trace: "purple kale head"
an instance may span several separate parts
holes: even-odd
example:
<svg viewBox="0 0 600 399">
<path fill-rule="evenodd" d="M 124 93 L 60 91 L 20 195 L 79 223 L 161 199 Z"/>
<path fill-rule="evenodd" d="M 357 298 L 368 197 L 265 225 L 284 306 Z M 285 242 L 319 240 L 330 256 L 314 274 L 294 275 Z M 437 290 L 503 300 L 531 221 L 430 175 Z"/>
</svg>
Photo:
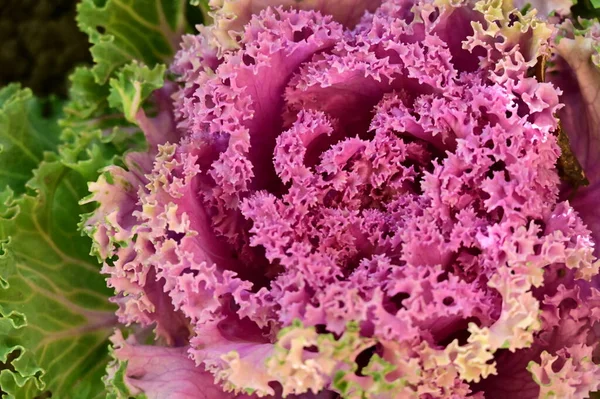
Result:
<svg viewBox="0 0 600 399">
<path fill-rule="evenodd" d="M 115 335 L 115 358 L 129 361 L 124 380 L 131 390 L 154 398 L 228 398 L 420 398 L 584 398 L 600 385 L 598 358 L 600 293 L 594 240 L 600 238 L 600 214 L 597 197 L 600 186 L 600 107 L 596 102 L 600 73 L 592 61 L 596 37 L 591 28 L 584 38 L 560 16 L 539 19 L 534 9 L 522 14 L 507 1 L 430 0 L 253 1 L 237 0 L 215 5 L 214 23 L 195 36 L 185 36 L 171 68 L 178 84 L 169 84 L 154 94 L 160 110 L 152 119 L 140 110 L 136 117 L 150 141 L 149 151 L 127 155 L 127 168 L 110 167 L 90 189 L 99 208 L 85 223 L 119 306 L 118 316 L 123 323 L 156 328 L 154 347 Z M 590 186 L 578 188 L 561 177 L 560 164 L 579 160 Z M 573 147 L 560 143 L 566 131 Z"/>
</svg>

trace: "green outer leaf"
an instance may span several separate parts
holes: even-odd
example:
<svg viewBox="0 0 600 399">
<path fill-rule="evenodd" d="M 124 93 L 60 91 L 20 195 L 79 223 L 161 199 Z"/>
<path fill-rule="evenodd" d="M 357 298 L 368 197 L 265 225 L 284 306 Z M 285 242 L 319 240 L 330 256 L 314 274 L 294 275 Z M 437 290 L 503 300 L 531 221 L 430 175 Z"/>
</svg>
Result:
<svg viewBox="0 0 600 399">
<path fill-rule="evenodd" d="M 108 337 L 116 323 L 115 308 L 108 300 L 110 293 L 100 273 L 97 261 L 88 254 L 91 243 L 87 237 L 82 237 L 78 230 L 79 215 L 91 208 L 79 206 L 79 200 L 87 194 L 87 179 L 97 179 L 97 170 L 113 160 L 120 149 L 109 140 L 122 141 L 119 131 L 104 137 L 99 129 L 67 128 L 63 138 L 68 140 L 60 145 L 61 156 L 49 151 L 57 149 L 60 129 L 56 121 L 60 115 L 56 112 L 45 120 L 41 113 L 41 103 L 27 90 L 20 90 L 16 85 L 0 90 L 0 107 L 4 124 L 0 126 L 0 134 L 5 141 L 12 134 L 36 156 L 23 164 L 16 162 L 27 155 L 20 151 L 5 151 L 0 154 L 0 166 L 18 163 L 29 180 L 25 185 L 23 179 L 14 179 L 0 191 L 0 387 L 6 398 L 29 399 L 49 390 L 57 398 L 92 398 L 105 396 L 101 378 L 107 361 Z M 86 95 L 90 101 L 80 103 L 90 109 L 102 95 L 89 90 Z M 36 139 L 45 138 L 43 147 L 36 146 Z M 85 115 L 98 114 L 97 110 Z"/>
<path fill-rule="evenodd" d="M 116 361 L 115 359 L 116 365 L 115 363 L 116 370 L 111 379 L 109 376 L 104 376 L 103 380 L 106 386 L 108 393 L 106 399 L 128 399 L 132 396 L 125 382 L 125 377 L 127 366 L 128 361 Z"/>
<path fill-rule="evenodd" d="M 95 180 L 99 170 L 108 164 L 118 162 L 121 153 L 142 147 L 138 126 L 132 124 L 136 112 L 151 92 L 163 84 L 165 66 L 156 64 L 169 62 L 187 26 L 185 11 L 189 6 L 185 0 L 83 0 L 79 7 L 78 24 L 89 35 L 96 65 L 90 69 L 78 67 L 71 77 L 70 102 L 64 107 L 65 117 L 57 125 L 58 113 L 48 120 L 43 117 L 43 103 L 33 97 L 29 91 L 10 86 L 0 91 L 0 144 L 4 148 L 0 155 L 0 171 L 17 172 L 16 176 L 0 177 L 0 208 L 0 343 L 0 392 L 8 398 L 31 399 L 51 393 L 55 398 L 101 398 L 112 393 L 106 391 L 101 378 L 108 360 L 108 338 L 116 322 L 113 305 L 108 302 L 111 291 L 107 288 L 96 261 L 88 253 L 91 246 L 88 238 L 80 236 L 77 227 L 80 215 L 91 210 L 78 204 L 87 193 L 87 182 Z M 109 86 L 108 79 L 122 66 L 121 71 Z M 122 67 L 133 61 L 150 65 L 151 69 L 135 63 Z M 48 102 L 50 112 L 57 104 Z"/>
<path fill-rule="evenodd" d="M 109 88 L 108 84 L 101 85 L 96 82 L 91 68 L 85 67 L 77 67 L 69 77 L 70 83 L 69 97 L 70 101 L 65 105 L 64 109 L 65 117 L 59 123 L 62 127 L 81 128 L 89 128 L 90 126 L 100 128 L 115 120 L 120 124 L 122 120 L 122 116 L 115 113 L 112 118 L 97 119 L 109 113 L 107 98 L 109 94 Z"/>
<path fill-rule="evenodd" d="M 93 181 L 97 178 L 99 170 L 108 164 L 120 163 L 118 155 L 128 151 L 137 151 L 144 150 L 146 144 L 142 133 L 138 127 L 126 120 L 122 112 L 111 107 L 108 102 L 110 87 L 108 82 L 102 85 L 96 83 L 91 69 L 82 67 L 75 70 L 71 77 L 70 101 L 64 108 L 65 117 L 58 122 L 63 129 L 61 136 L 62 143 L 59 150 L 63 164 L 77 171 L 89 181 Z M 157 84 L 147 84 L 143 80 L 139 83 L 146 88 Z M 141 99 L 142 103 L 150 93 L 145 90 Z M 163 66 L 157 66 L 154 70 L 160 70 Z"/>
<path fill-rule="evenodd" d="M 12 84 L 0 89 L 0 188 L 10 186 L 15 193 L 20 194 L 25 192 L 25 184 L 31 177 L 31 171 L 36 168 L 42 159 L 44 151 L 52 150 L 57 146 L 59 135 L 59 130 L 55 120 L 47 120 L 42 117 L 44 104 L 33 97 L 29 89 L 21 90 L 18 84 Z M 58 117 L 57 111 L 59 104 L 55 101 L 48 101 L 46 105 L 50 113 L 54 114 L 54 118 Z"/>
<path fill-rule="evenodd" d="M 50 390 L 56 398 L 95 398 L 103 391 L 101 379 L 107 359 L 107 340 L 116 322 L 113 305 L 107 301 L 110 292 L 99 272 L 99 266 L 88 254 L 89 240 L 79 235 L 77 225 L 81 208 L 77 203 L 86 191 L 86 181 L 77 173 L 67 168 L 52 155 L 48 155 L 28 185 L 37 195 L 25 194 L 3 205 L 0 222 L 0 238 L 2 242 L 0 261 L 0 277 L 5 283 L 0 299 L 0 361 L 6 362 L 9 353 L 19 350 L 21 354 L 11 362 L 12 369 L 5 369 L 0 372 L 0 385 L 10 398 L 24 399 L 33 398 L 42 391 Z"/>
<path fill-rule="evenodd" d="M 574 4 L 571 9 L 575 26 L 578 26 L 580 22 L 580 18 L 585 19 L 596 19 L 600 18 L 600 0 L 573 0 Z"/>
<path fill-rule="evenodd" d="M 185 10 L 188 6 L 186 0 L 83 0 L 79 7 L 78 24 L 89 35 L 96 64 L 93 68 L 77 68 L 71 77 L 70 102 L 65 106 L 63 119 L 57 125 L 56 103 L 49 102 L 52 119 L 45 119 L 42 112 L 44 103 L 34 98 L 30 92 L 13 85 L 0 91 L 0 169 L 6 176 L 0 176 L 0 277 L 0 392 L 8 398 L 32 399 L 50 392 L 55 398 L 86 399 L 110 396 L 113 390 L 107 392 L 101 378 L 108 360 L 108 338 L 116 322 L 113 305 L 107 301 L 112 292 L 107 288 L 96 261 L 89 256 L 90 238 L 80 236 L 77 226 L 80 215 L 92 209 L 79 205 L 80 199 L 87 195 L 87 182 L 97 179 L 99 170 L 108 164 L 119 162 L 121 153 L 142 148 L 143 138 L 133 122 L 135 114 L 153 90 L 163 85 L 165 66 L 157 64 L 170 60 L 187 25 Z M 109 86 L 108 79 L 123 66 Z"/>
<path fill-rule="evenodd" d="M 178 47 L 181 35 L 187 30 L 187 24 L 185 13 L 188 0 L 106 0 L 102 1 L 84 0 L 78 5 L 78 25 L 83 32 L 87 33 L 92 44 L 91 51 L 95 64 L 92 70 L 96 81 L 100 84 L 105 83 L 116 69 L 134 59 L 152 67 L 158 63 L 168 63 Z M 100 5 L 96 3 L 105 3 Z"/>
<path fill-rule="evenodd" d="M 136 115 L 141 106 L 143 100 L 147 98 L 153 91 L 163 86 L 166 67 L 162 64 L 158 64 L 152 69 L 135 61 L 126 65 L 117 73 L 115 78 L 110 78 L 110 94 L 108 97 L 108 102 L 111 107 L 118 109 L 124 113 L 126 119 L 134 124 Z"/>
</svg>

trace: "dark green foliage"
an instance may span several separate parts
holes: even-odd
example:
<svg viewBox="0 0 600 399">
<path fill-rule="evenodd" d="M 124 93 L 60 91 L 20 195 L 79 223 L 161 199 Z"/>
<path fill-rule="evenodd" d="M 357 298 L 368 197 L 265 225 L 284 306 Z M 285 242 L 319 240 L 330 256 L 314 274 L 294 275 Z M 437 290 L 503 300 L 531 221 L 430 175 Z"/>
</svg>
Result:
<svg viewBox="0 0 600 399">
<path fill-rule="evenodd" d="M 78 0 L 0 0 L 0 7 L 0 87 L 10 82 L 21 82 L 22 86 L 31 88 L 36 95 L 43 96 L 51 94 L 67 95 L 67 76 L 76 65 L 91 62 L 88 39 L 77 27 L 75 20 L 75 8 Z"/>
<path fill-rule="evenodd" d="M 576 21 L 578 17 L 589 19 L 600 19 L 600 0 L 574 0 L 573 3 L 575 3 L 571 9 L 572 14 L 577 18 L 573 19 Z"/>
</svg>

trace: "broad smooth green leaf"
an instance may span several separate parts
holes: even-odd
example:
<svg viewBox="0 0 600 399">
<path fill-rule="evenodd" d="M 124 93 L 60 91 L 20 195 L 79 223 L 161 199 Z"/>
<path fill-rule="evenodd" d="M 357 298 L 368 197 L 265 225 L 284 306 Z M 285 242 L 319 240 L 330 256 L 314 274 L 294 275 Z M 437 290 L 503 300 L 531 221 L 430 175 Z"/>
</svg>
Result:
<svg viewBox="0 0 600 399">
<path fill-rule="evenodd" d="M 25 191 L 25 184 L 32 176 L 31 172 L 38 166 L 42 159 L 44 151 L 54 150 L 58 142 L 59 136 L 59 130 L 56 124 L 57 111 L 59 107 L 58 102 L 49 100 L 45 102 L 35 99 L 29 89 L 22 90 L 16 83 L 0 89 L 0 189 L 9 186 L 15 193 L 20 194 Z M 53 115 L 54 120 L 45 119 L 42 115 L 44 111 Z"/>
<path fill-rule="evenodd" d="M 85 211 L 77 203 L 86 192 L 86 181 L 76 172 L 67 168 L 53 156 L 48 156 L 27 186 L 36 194 L 26 194 L 4 203 L 0 220 L 0 238 L 2 242 L 0 261 L 0 279 L 3 290 L 0 295 L 0 361 L 6 364 L 10 353 L 14 358 L 8 367 L 0 372 L 0 385 L 9 398 L 23 399 L 34 398 L 42 392 L 49 391 L 56 398 L 95 398 L 103 391 L 101 379 L 107 360 L 107 339 L 116 323 L 113 305 L 108 302 L 110 292 L 99 272 L 99 264 L 88 255 L 90 243 L 88 239 L 80 236 L 77 227 L 80 212 Z"/>
<path fill-rule="evenodd" d="M 27 399 L 51 397 L 71 399 L 104 397 L 105 393 L 101 378 L 108 360 L 107 339 L 116 323 L 113 306 L 108 300 L 110 293 L 100 273 L 97 261 L 89 255 L 90 241 L 78 232 L 79 214 L 91 210 L 79 205 L 79 200 L 87 194 L 87 179 L 77 169 L 84 169 L 82 158 L 77 152 L 90 149 L 75 146 L 81 139 L 60 145 L 73 156 L 72 163 L 64 163 L 55 152 L 60 130 L 56 120 L 61 115 L 51 108 L 49 118 L 42 117 L 39 101 L 32 97 L 29 91 L 10 86 L 0 91 L 2 118 L 0 133 L 4 143 L 13 143 L 12 148 L 6 145 L 0 155 L 0 164 L 4 168 L 21 172 L 22 176 L 5 178 L 0 193 L 0 389 L 6 398 Z M 89 152 L 96 166 L 103 166 L 115 156 L 107 147 L 103 152 Z"/>
<path fill-rule="evenodd" d="M 96 81 L 101 84 L 105 83 L 117 68 L 135 59 L 151 67 L 159 63 L 168 63 L 178 47 L 181 36 L 188 27 L 185 11 L 188 5 L 186 0 L 83 0 L 78 7 L 78 23 L 81 30 L 88 34 L 92 46 L 91 51 L 95 64 L 92 70 Z"/>
</svg>

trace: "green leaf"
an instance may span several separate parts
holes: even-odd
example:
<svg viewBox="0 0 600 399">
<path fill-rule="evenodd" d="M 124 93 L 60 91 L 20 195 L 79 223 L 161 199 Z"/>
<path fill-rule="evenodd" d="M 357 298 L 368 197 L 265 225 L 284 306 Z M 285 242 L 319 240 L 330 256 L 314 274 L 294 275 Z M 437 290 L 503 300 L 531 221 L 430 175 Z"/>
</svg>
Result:
<svg viewBox="0 0 600 399">
<path fill-rule="evenodd" d="M 574 4 L 571 9 L 574 18 L 573 19 L 575 26 L 579 26 L 582 21 L 579 19 L 596 19 L 600 18 L 600 0 L 577 0 L 573 2 Z"/>
<path fill-rule="evenodd" d="M 59 115 L 59 102 L 50 100 L 45 102 L 35 99 L 29 89 L 22 90 L 16 83 L 0 89 L 0 188 L 10 186 L 15 193 L 20 194 L 25 191 L 25 184 L 31 177 L 31 171 L 36 168 L 42 159 L 44 151 L 54 150 L 58 144 L 59 130 L 55 120 Z M 52 115 L 52 119 L 44 119 L 43 112 Z"/>
<path fill-rule="evenodd" d="M 65 114 L 64 119 L 60 122 L 61 126 L 67 126 L 73 128 L 100 128 L 111 125 L 105 122 L 112 122 L 116 119 L 117 124 L 122 123 L 122 116 L 115 113 L 112 118 L 105 116 L 110 112 L 108 105 L 107 98 L 109 94 L 109 88 L 108 84 L 100 84 L 96 83 L 92 70 L 86 67 L 78 67 L 69 77 L 70 82 L 69 97 L 70 101 L 66 105 L 64 109 Z"/>
<path fill-rule="evenodd" d="M 523 15 L 527 14 L 527 13 L 532 7 L 531 3 L 527 2 L 528 3 L 524 4 L 520 10 L 520 13 Z"/>
<path fill-rule="evenodd" d="M 100 152 L 82 142 L 86 135 L 78 135 L 77 140 L 60 144 L 61 153 L 74 157 L 68 163 L 54 152 L 59 142 L 60 128 L 56 120 L 60 115 L 50 102 L 50 118 L 43 118 L 43 103 L 32 96 L 30 92 L 13 85 L 0 91 L 0 136 L 4 145 L 0 160 L 3 170 L 21 172 L 19 176 L 3 176 L 0 203 L 0 389 L 7 398 L 27 399 L 48 397 L 49 393 L 58 398 L 93 398 L 105 395 L 101 377 L 108 359 L 107 339 L 115 324 L 114 307 L 108 300 L 110 293 L 100 273 L 97 261 L 89 255 L 90 241 L 78 232 L 79 215 L 91 209 L 79 205 L 79 200 L 87 194 L 87 176 L 83 175 L 88 162 L 94 162 L 94 168 L 87 171 L 91 178 L 97 178 L 96 170 L 112 160 L 117 151 L 112 143 Z M 87 159 L 76 151 L 89 154 Z"/>
<path fill-rule="evenodd" d="M 151 67 L 159 63 L 168 63 L 178 47 L 181 35 L 189 28 L 185 13 L 187 6 L 187 0 L 83 0 L 78 7 L 78 24 L 81 30 L 88 34 L 92 44 L 91 51 L 95 64 L 92 70 L 95 80 L 100 84 L 105 83 L 116 69 L 133 60 L 139 61 Z"/>
<path fill-rule="evenodd" d="M 91 69 L 82 67 L 75 70 L 71 76 L 70 101 L 66 104 L 64 111 L 65 117 L 58 122 L 63 129 L 61 136 L 62 143 L 59 150 L 63 164 L 77 171 L 89 181 L 95 180 L 100 169 L 107 165 L 119 162 L 119 155 L 127 151 L 144 150 L 145 140 L 139 128 L 127 120 L 121 111 L 113 108 L 109 105 L 110 86 L 108 82 L 101 85 L 96 83 Z M 143 81 L 139 84 L 145 87 L 150 86 Z"/>
<path fill-rule="evenodd" d="M 124 113 L 126 119 L 130 122 L 135 123 L 136 114 L 140 108 L 143 101 L 155 90 L 163 86 L 166 67 L 162 64 L 156 65 L 153 69 L 134 61 L 121 69 L 116 75 L 118 77 L 110 79 L 110 94 L 108 97 L 108 102 L 111 107 L 118 109 Z"/>
<path fill-rule="evenodd" d="M 47 156 L 27 186 L 36 194 L 27 194 L 11 199 L 6 195 L 0 213 L 0 276 L 3 291 L 0 295 L 0 361 L 11 365 L 0 372 L 0 385 L 8 398 L 27 399 L 48 391 L 56 398 L 99 398 L 103 389 L 101 379 L 107 360 L 107 339 L 116 323 L 113 305 L 108 302 L 110 292 L 99 272 L 99 264 L 88 255 L 90 244 L 88 239 L 80 236 L 77 227 L 80 212 L 87 210 L 79 206 L 78 201 L 86 192 L 86 181 L 76 172 L 67 168 L 53 154 Z M 9 363 L 8 358 L 12 353 L 14 358 Z"/>
<path fill-rule="evenodd" d="M 132 396 L 125 382 L 125 378 L 127 366 L 127 361 L 122 361 L 114 360 L 116 370 L 114 371 L 114 375 L 105 375 L 103 379 L 107 389 L 108 393 L 106 399 L 128 399 Z"/>
</svg>

